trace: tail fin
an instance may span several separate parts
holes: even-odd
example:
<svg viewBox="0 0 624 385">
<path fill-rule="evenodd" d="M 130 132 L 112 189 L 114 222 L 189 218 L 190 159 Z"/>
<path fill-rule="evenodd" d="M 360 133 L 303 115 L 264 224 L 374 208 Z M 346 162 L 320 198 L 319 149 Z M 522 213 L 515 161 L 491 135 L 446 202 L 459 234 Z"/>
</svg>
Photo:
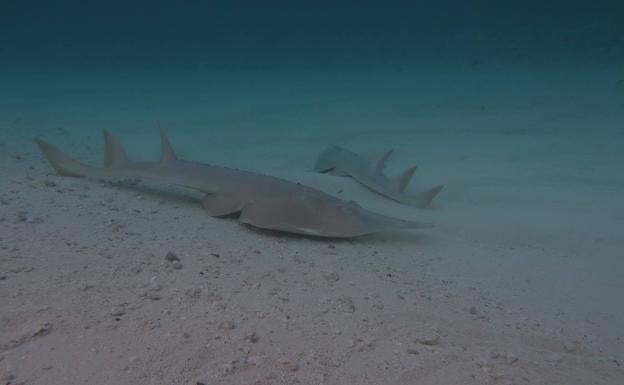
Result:
<svg viewBox="0 0 624 385">
<path fill-rule="evenodd" d="M 40 139 L 35 139 L 34 141 L 55 170 L 61 175 L 79 177 L 87 175 L 92 168 L 72 158 L 63 152 L 58 148 Z"/>
<path fill-rule="evenodd" d="M 105 147 L 104 167 L 118 167 L 128 163 L 128 158 L 126 153 L 119 141 L 108 131 L 104 130 Z"/>
</svg>

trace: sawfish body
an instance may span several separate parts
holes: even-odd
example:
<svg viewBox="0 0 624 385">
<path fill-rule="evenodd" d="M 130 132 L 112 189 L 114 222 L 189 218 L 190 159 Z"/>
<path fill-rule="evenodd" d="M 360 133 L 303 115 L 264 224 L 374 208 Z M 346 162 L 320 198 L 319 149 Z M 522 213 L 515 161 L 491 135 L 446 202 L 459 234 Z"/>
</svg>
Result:
<svg viewBox="0 0 624 385">
<path fill-rule="evenodd" d="M 388 151 L 376 161 L 372 161 L 358 154 L 335 145 L 330 145 L 318 157 L 313 170 L 317 172 L 328 173 L 339 176 L 349 176 L 369 189 L 393 200 L 412 206 L 422 208 L 430 207 L 433 200 L 444 186 L 437 186 L 425 191 L 408 191 L 407 187 L 416 169 L 415 165 L 409 168 L 396 178 L 390 178 L 383 174 L 388 159 L 393 151 Z"/>
<path fill-rule="evenodd" d="M 434 225 L 390 217 L 368 211 L 356 203 L 345 201 L 305 185 L 261 174 L 224 167 L 187 161 L 178 159 L 163 131 L 161 131 L 162 149 L 160 162 L 150 163 L 130 161 L 120 143 L 109 133 L 105 132 L 106 149 L 104 167 L 91 166 L 74 159 L 49 143 L 36 139 L 37 145 L 56 171 L 62 175 L 78 177 L 111 178 L 121 179 L 126 178 L 149 180 L 188 187 L 206 193 L 202 204 L 209 215 L 217 217 L 239 214 L 239 221 L 259 228 L 320 237 L 354 237 L 373 233 L 393 231 L 406 228 L 428 228 Z"/>
</svg>

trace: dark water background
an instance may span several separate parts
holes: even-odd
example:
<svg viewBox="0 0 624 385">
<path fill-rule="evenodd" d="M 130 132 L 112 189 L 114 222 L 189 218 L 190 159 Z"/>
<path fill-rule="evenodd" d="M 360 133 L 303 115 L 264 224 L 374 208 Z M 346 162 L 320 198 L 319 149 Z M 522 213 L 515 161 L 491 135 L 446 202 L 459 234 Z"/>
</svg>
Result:
<svg viewBox="0 0 624 385">
<path fill-rule="evenodd" d="M 624 64 L 624 3 L 616 1 L 387 1 L 239 1 L 184 1 L 2 0 L 0 4 L 0 68 L 9 69 L 68 70 L 103 69 L 223 69 L 258 69 L 381 68 L 405 69 L 429 67 L 472 68 L 575 66 L 618 66 Z"/>
</svg>

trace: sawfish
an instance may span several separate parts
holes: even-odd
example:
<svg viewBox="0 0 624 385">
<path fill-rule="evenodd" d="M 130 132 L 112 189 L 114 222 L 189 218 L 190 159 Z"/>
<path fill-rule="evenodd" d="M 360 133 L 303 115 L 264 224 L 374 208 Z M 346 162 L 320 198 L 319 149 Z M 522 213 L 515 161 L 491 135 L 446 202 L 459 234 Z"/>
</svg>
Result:
<svg viewBox="0 0 624 385">
<path fill-rule="evenodd" d="M 262 174 L 214 165 L 198 163 L 178 158 L 163 130 L 161 130 L 161 154 L 159 162 L 132 162 L 119 141 L 108 131 L 104 132 L 105 150 L 103 167 L 88 165 L 71 157 L 52 144 L 36 138 L 36 144 L 58 174 L 66 176 L 77 177 L 150 180 L 167 184 L 182 186 L 205 193 L 202 204 L 206 212 L 212 217 L 237 216 L 239 221 L 257 228 L 317 237 L 346 238 L 410 228 L 431 228 L 432 224 L 396 218 L 368 211 L 355 202 L 343 200 L 306 185 Z"/>
<path fill-rule="evenodd" d="M 410 167 L 396 178 L 390 178 L 383 174 L 387 162 L 393 151 L 387 151 L 375 162 L 354 152 L 335 145 L 329 145 L 319 156 L 313 169 L 315 172 L 328 173 L 339 176 L 349 176 L 366 187 L 384 196 L 401 203 L 420 208 L 430 207 L 433 199 L 442 190 L 443 186 L 437 186 L 425 191 L 408 191 L 407 187 L 417 168 L 416 166 Z"/>
</svg>

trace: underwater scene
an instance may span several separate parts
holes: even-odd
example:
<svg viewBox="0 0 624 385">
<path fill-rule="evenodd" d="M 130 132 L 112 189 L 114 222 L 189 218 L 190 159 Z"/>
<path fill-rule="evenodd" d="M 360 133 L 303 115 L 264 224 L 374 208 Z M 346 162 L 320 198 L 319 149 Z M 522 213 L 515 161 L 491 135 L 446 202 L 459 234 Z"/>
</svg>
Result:
<svg viewBox="0 0 624 385">
<path fill-rule="evenodd" d="M 0 385 L 210 385 L 536 385 L 623 385 L 624 375 L 624 5 L 615 1 L 380 1 L 278 0 L 185 1 L 0 0 Z"/>
</svg>

